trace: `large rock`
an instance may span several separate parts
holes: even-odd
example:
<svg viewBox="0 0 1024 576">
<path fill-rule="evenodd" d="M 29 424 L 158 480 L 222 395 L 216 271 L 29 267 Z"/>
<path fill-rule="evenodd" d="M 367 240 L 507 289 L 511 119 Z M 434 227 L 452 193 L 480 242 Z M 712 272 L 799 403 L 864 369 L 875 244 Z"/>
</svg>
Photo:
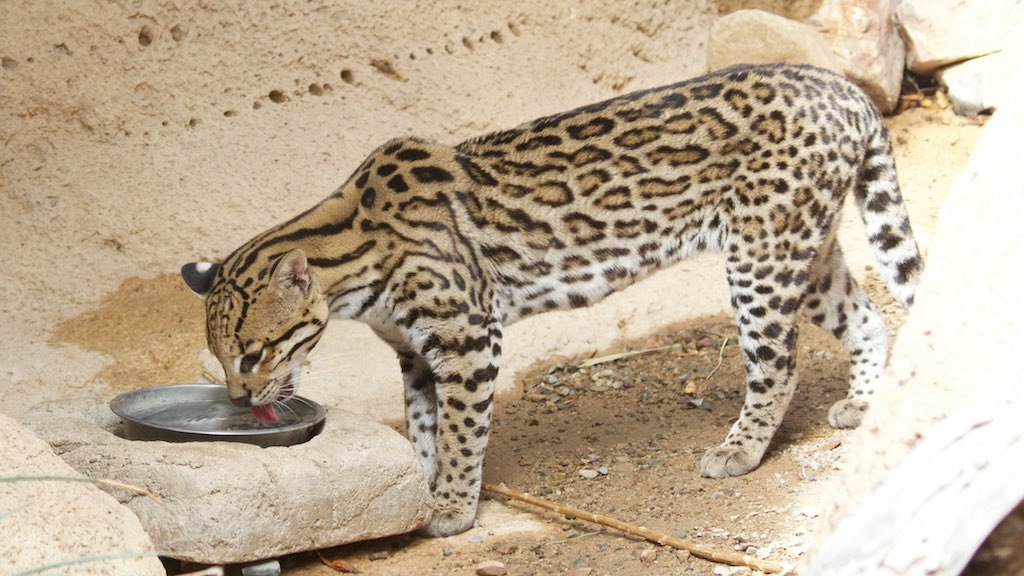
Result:
<svg viewBox="0 0 1024 576">
<path fill-rule="evenodd" d="M 0 552 L 0 571 L 5 574 L 14 574 L 62 562 L 71 562 L 66 567 L 43 570 L 47 574 L 63 574 L 116 576 L 127 574 L 143 576 L 165 574 L 162 564 L 155 556 L 153 544 L 136 516 L 127 508 L 89 482 L 59 479 L 83 477 L 52 452 L 48 445 L 10 417 L 0 414 L 0 430 L 4 430 L 0 447 Z M 125 554 L 125 558 L 98 560 L 86 559 L 109 554 Z M 92 478 L 111 478 L 111 476 L 97 475 Z"/>
<path fill-rule="evenodd" d="M 1024 104 L 1012 97 L 991 118 L 973 156 L 942 207 L 915 303 L 896 340 L 886 378 L 850 443 L 842 489 L 837 489 L 819 534 L 824 539 L 800 574 L 902 574 L 957 575 L 970 551 L 1024 494 L 1021 478 L 1021 448 L 1024 443 L 1024 397 L 1021 393 L 1020 349 L 1024 326 L 1024 309 L 1020 304 L 1024 270 L 1019 264 L 1024 247 L 1024 174 L 1024 149 L 1018 142 L 1024 127 Z M 1018 94 L 1024 89 L 1024 62 L 1018 62 L 1009 81 L 1009 93 Z M 935 446 L 965 444 L 974 438 L 984 439 L 975 450 L 938 452 Z M 908 494 L 909 498 L 886 501 L 882 496 Z"/>
<path fill-rule="evenodd" d="M 907 67 L 918 73 L 927 74 L 944 65 L 991 53 L 1004 48 L 1010 42 L 1021 35 L 1021 30 L 1024 25 L 1024 0 L 994 0 L 967 2 L 960 0 L 902 0 L 896 11 L 907 45 Z"/>
<path fill-rule="evenodd" d="M 961 115 L 970 116 L 985 112 L 990 112 L 1000 107 L 1007 97 L 1007 83 L 1013 67 L 1015 55 L 1004 52 L 999 52 L 939 69 L 936 75 L 945 87 L 956 112 Z"/>
<path fill-rule="evenodd" d="M 329 410 L 323 433 L 306 443 L 289 447 L 260 448 L 252 445 L 226 442 L 184 443 L 129 441 L 118 436 L 120 421 L 102 401 L 47 403 L 23 418 L 23 423 L 51 444 L 61 457 L 81 474 L 114 479 L 149 489 L 157 499 L 114 488 L 110 492 L 135 512 L 159 549 L 176 558 L 205 563 L 234 563 L 270 558 L 286 554 L 412 531 L 426 524 L 433 508 L 426 481 L 409 443 L 392 429 L 340 410 Z"/>
<path fill-rule="evenodd" d="M 715 70 L 735 64 L 784 62 L 798 64 L 812 64 L 842 73 L 843 67 L 821 35 L 811 27 L 765 11 L 749 9 L 736 11 L 719 19 L 712 28 L 707 57 L 709 70 Z"/>
<path fill-rule="evenodd" d="M 865 90 L 882 112 L 888 112 L 894 109 L 899 99 L 905 62 L 904 44 L 894 20 L 892 0 L 824 0 L 818 12 L 807 21 L 821 31 L 832 50 L 843 63 L 843 72 Z"/>
</svg>

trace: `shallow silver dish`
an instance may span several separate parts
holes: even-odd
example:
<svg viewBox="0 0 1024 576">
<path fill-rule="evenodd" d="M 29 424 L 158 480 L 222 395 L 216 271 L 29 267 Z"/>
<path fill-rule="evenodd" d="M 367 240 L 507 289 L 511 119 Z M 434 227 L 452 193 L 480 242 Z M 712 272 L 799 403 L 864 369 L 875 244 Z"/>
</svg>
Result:
<svg viewBox="0 0 1024 576">
<path fill-rule="evenodd" d="M 326 411 L 319 404 L 302 397 L 294 397 L 275 406 L 279 421 L 271 423 L 258 422 L 249 408 L 236 406 L 231 403 L 225 385 L 213 384 L 180 384 L 153 387 L 122 393 L 111 400 L 109 408 L 124 421 L 124 438 L 131 440 L 158 440 L 178 442 L 193 441 L 228 441 L 249 443 L 265 447 L 294 445 L 308 441 L 323 429 Z"/>
</svg>

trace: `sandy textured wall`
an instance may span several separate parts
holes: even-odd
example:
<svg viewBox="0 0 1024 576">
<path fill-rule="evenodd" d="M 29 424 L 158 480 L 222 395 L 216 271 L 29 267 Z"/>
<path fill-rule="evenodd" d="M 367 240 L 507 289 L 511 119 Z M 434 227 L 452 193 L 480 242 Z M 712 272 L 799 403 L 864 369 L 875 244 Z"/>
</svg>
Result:
<svg viewBox="0 0 1024 576">
<path fill-rule="evenodd" d="M 625 9 L 615 0 L 490 2 L 238 2 L 6 2 L 0 28 L 0 94 L 2 282 L 3 347 L 0 351 L 0 381 L 13 392 L 3 410 L 17 413 L 41 398 L 110 391 L 100 371 L 112 361 L 107 354 L 49 341 L 54 324 L 94 308 L 128 278 L 152 279 L 175 271 L 183 261 L 197 257 L 216 258 L 264 228 L 316 202 L 339 184 L 373 147 L 390 137 L 413 134 L 448 142 L 638 88 L 670 82 L 702 72 L 704 46 L 715 8 L 704 1 L 639 2 Z M 510 352 L 534 343 L 542 352 L 574 352 L 585 346 L 602 346 L 631 329 L 631 317 L 663 319 L 678 304 L 638 293 L 572 322 L 551 319 L 517 326 L 509 335 Z M 361 331 L 339 325 L 327 345 L 356 354 L 339 360 L 343 378 L 394 383 L 389 355 Z M 171 326 L 124 334 L 120 345 L 137 347 L 140 359 L 171 357 L 175 332 L 196 330 L 191 307 Z M 132 304 L 134 315 L 112 316 L 87 341 L 149 321 L 181 302 L 167 298 Z M 507 358 L 513 367 L 527 363 L 541 352 L 527 350 Z M 723 294 L 706 297 L 705 308 L 721 307 Z M 595 323 L 584 338 L 579 326 Z"/>
</svg>

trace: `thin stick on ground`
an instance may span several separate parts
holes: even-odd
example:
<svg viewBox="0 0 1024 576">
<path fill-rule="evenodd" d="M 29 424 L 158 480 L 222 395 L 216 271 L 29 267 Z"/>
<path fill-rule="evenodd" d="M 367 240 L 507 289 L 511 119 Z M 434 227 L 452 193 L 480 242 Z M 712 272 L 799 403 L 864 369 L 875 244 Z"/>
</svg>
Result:
<svg viewBox="0 0 1024 576">
<path fill-rule="evenodd" d="M 509 489 L 503 485 L 484 483 L 482 488 L 489 492 L 523 502 L 561 514 L 609 527 L 627 534 L 638 536 L 657 544 L 687 551 L 694 556 L 715 562 L 736 566 L 745 566 L 767 573 L 781 573 L 788 569 L 784 565 L 774 562 L 762 560 L 748 555 L 734 552 L 717 550 L 706 547 L 688 540 L 672 536 L 605 516 L 569 507 L 527 494 Z"/>
<path fill-rule="evenodd" d="M 724 356 L 724 351 L 728 343 L 729 339 L 727 336 L 722 342 L 719 351 L 718 360 L 716 366 L 705 376 L 704 381 L 709 380 L 721 366 L 723 362 Z"/>
<path fill-rule="evenodd" d="M 578 364 L 579 368 L 589 367 L 625 358 L 678 348 L 680 347 L 680 344 L 672 344 L 664 346 L 646 349 L 621 352 L 586 360 Z"/>
</svg>

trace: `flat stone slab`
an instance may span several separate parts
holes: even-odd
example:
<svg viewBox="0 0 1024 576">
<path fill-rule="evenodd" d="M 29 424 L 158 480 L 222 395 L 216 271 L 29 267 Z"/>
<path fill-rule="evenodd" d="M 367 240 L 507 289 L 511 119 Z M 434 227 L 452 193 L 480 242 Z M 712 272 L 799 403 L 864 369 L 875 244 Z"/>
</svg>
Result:
<svg viewBox="0 0 1024 576">
<path fill-rule="evenodd" d="M 245 562 L 413 531 L 427 523 L 433 506 L 426 481 L 409 442 L 392 429 L 338 409 L 329 409 L 323 432 L 308 442 L 296 446 L 263 448 L 252 445 L 226 442 L 194 442 L 130 441 L 118 436 L 122 423 L 103 400 L 50 402 L 35 408 L 20 421 L 52 446 L 55 452 L 74 469 L 93 478 L 113 479 L 150 490 L 154 498 L 121 489 L 103 487 L 138 516 L 159 552 L 175 558 L 213 564 Z"/>
</svg>

